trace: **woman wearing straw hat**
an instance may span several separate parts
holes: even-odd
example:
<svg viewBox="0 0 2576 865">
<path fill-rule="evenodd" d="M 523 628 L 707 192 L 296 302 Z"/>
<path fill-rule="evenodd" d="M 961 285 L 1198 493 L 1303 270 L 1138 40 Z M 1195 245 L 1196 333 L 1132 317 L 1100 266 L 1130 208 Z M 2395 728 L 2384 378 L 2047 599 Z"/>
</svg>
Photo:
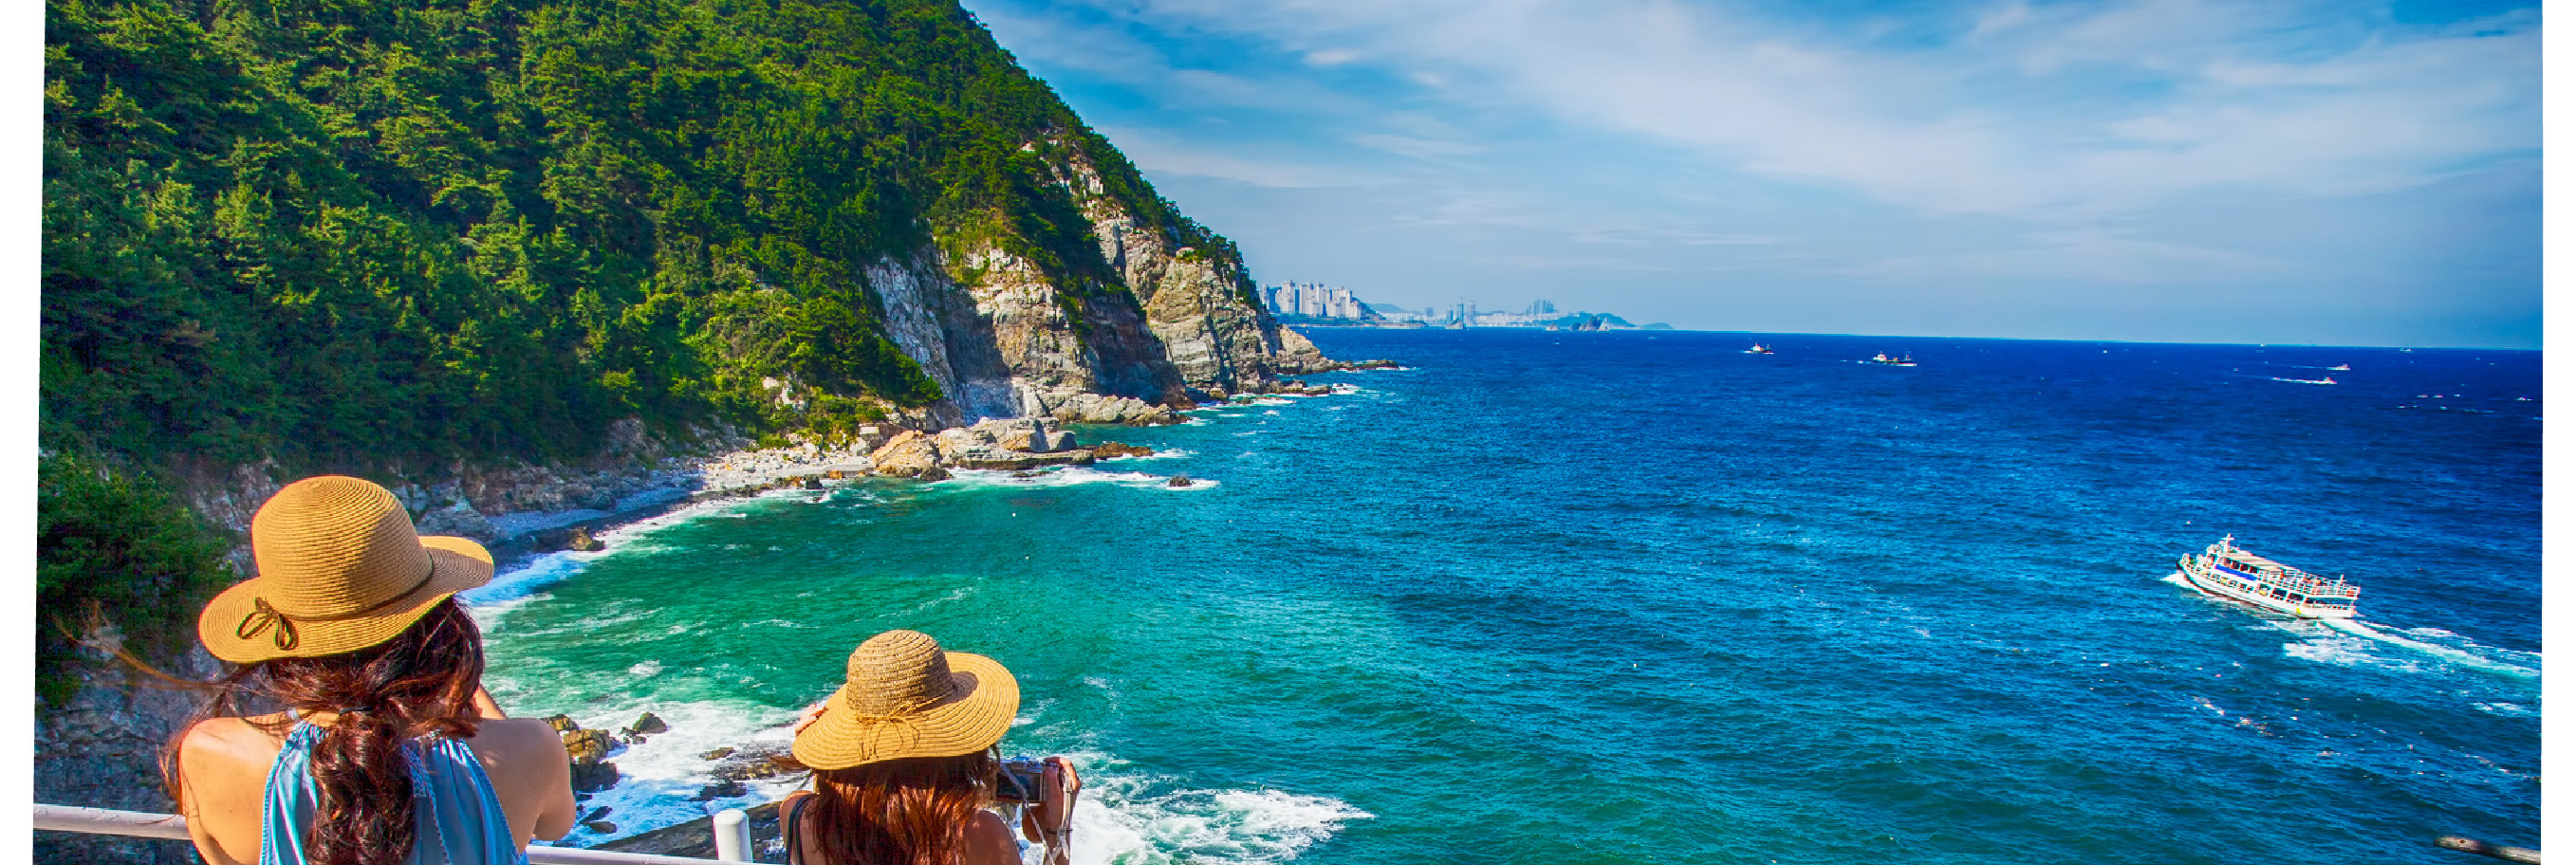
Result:
<svg viewBox="0 0 2576 865">
<path fill-rule="evenodd" d="M 863 642 L 848 658 L 846 682 L 835 694 L 805 712 L 792 743 L 792 757 L 814 771 L 814 791 L 793 793 L 781 806 L 790 862 L 799 865 L 1016 865 L 1021 861 L 1009 828 L 998 814 L 983 809 L 993 803 L 999 761 L 995 746 L 1016 715 L 1019 695 L 1015 678 L 997 662 L 979 655 L 943 651 L 931 636 L 897 629 Z M 1047 844 L 1047 865 L 1069 862 L 1072 829 L 1069 821 L 1080 780 L 1062 758 L 1050 757 L 1039 782 L 1042 798 L 1024 811 L 1021 829 L 1029 839 Z"/>
<path fill-rule="evenodd" d="M 219 594 L 200 615 L 200 638 L 213 656 L 238 666 L 213 686 L 216 696 L 164 755 L 165 775 L 198 851 L 212 864 L 393 865 L 397 863 L 522 863 L 531 837 L 558 838 L 571 828 L 575 816 L 566 752 L 558 735 L 541 720 L 505 720 L 480 685 L 484 659 L 478 630 L 451 595 L 488 582 L 494 571 L 490 554 L 467 538 L 419 537 L 401 504 L 381 486 L 352 477 L 316 477 L 290 484 L 265 502 L 252 520 L 251 539 L 259 575 Z M 244 717 L 239 706 L 246 699 L 285 710 Z"/>
</svg>

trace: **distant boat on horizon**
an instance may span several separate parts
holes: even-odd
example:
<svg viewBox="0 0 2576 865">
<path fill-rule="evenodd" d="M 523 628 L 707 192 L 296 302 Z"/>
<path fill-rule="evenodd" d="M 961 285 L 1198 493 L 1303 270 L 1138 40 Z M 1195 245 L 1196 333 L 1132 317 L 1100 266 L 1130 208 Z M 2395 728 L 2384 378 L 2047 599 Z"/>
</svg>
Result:
<svg viewBox="0 0 2576 865">
<path fill-rule="evenodd" d="M 1909 353 L 1901 357 L 1894 357 L 1882 352 L 1876 354 L 1871 358 L 1862 362 L 1870 364 L 1905 367 L 1913 367 L 1918 365 Z"/>
<path fill-rule="evenodd" d="M 1750 348 L 1743 353 L 1765 355 L 1774 353 L 1774 351 L 1757 342 Z"/>
</svg>

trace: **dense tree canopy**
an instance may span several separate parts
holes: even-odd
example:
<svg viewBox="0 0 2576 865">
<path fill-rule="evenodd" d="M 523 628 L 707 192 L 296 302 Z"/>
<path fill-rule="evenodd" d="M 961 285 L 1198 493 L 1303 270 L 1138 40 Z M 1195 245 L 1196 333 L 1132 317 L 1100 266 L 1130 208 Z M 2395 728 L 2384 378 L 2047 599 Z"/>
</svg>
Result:
<svg viewBox="0 0 2576 865">
<path fill-rule="evenodd" d="M 589 453 L 609 420 L 636 416 L 661 427 L 722 417 L 760 429 L 839 426 L 879 405 L 922 405 L 942 395 L 887 338 L 864 269 L 882 258 L 966 243 L 998 243 L 1072 284 L 1122 290 L 1052 167 L 1076 150 L 1098 169 L 1110 195 L 1176 247 L 1231 248 L 1157 197 L 1137 172 L 950 0 L 52 0 L 48 5 L 45 91 L 42 437 L 51 446 L 122 453 L 151 463 L 174 453 L 230 462 L 269 456 L 302 468 Z M 818 398 L 785 407 L 760 387 L 765 376 L 798 381 Z"/>
</svg>

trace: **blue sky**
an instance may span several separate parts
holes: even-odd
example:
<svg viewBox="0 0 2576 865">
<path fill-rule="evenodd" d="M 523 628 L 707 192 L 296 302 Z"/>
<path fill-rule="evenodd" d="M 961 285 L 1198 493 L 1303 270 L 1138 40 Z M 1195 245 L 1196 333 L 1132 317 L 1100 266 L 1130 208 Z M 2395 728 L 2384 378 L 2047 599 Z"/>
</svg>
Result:
<svg viewBox="0 0 2576 865">
<path fill-rule="evenodd" d="M 2222 2 L 1725 3 L 1672 0 L 965 0 L 999 40 L 1135 161 L 1186 212 L 1239 242 L 1258 280 L 1345 284 L 1372 302 L 1518 309 L 1534 299 L 1692 329 L 2081 339 L 2538 348 L 2541 339 L 2540 12 L 2535 4 Z"/>
</svg>

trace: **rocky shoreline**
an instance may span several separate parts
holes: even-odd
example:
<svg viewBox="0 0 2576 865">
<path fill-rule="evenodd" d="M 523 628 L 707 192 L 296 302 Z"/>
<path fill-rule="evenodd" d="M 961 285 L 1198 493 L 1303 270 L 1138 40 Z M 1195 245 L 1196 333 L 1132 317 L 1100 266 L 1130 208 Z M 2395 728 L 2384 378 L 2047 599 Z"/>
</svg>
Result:
<svg viewBox="0 0 2576 865">
<path fill-rule="evenodd" d="M 1142 427 L 1182 423 L 1180 411 L 1282 395 L 1319 396 L 1338 392 L 1334 386 L 1290 380 L 1243 393 L 1215 392 L 1211 401 L 1177 409 L 1116 396 L 1069 401 L 1050 418 L 993 419 L 969 425 L 927 430 L 890 424 L 862 427 L 850 440 L 829 444 L 797 436 L 788 447 L 732 449 L 697 457 L 665 457 L 621 470 L 571 473 L 532 468 L 509 485 L 486 477 L 481 484 L 396 489 L 397 497 L 437 505 L 416 508 L 416 523 L 423 534 L 451 534 L 484 540 L 499 555 L 513 557 L 571 549 L 599 549 L 595 534 L 694 504 L 791 488 L 822 489 L 825 481 L 884 476 L 937 482 L 959 469 L 1029 471 L 1062 466 L 1088 466 L 1102 459 L 1152 456 L 1153 449 L 1110 440 L 1087 444 L 1059 424 Z M 486 513 L 477 503 L 556 503 L 576 506 Z M 1394 361 L 1331 362 L 1327 371 L 1401 369 Z"/>
</svg>

